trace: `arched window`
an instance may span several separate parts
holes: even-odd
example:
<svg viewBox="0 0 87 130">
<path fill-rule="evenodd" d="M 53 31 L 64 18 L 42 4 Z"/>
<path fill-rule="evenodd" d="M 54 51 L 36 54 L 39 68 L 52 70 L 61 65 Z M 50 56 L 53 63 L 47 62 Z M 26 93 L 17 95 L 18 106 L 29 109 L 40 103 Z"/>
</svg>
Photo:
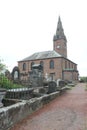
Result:
<svg viewBox="0 0 87 130">
<path fill-rule="evenodd" d="M 34 62 L 31 62 L 31 71 L 32 69 L 33 64 L 34 66 Z"/>
<path fill-rule="evenodd" d="M 54 67 L 54 61 L 52 59 L 50 62 L 50 69 L 53 69 Z"/>
<path fill-rule="evenodd" d="M 42 61 L 40 61 L 40 65 L 42 66 L 42 71 L 44 67 L 44 62 Z"/>
<path fill-rule="evenodd" d="M 23 63 L 23 69 L 25 72 L 26 68 L 26 63 Z"/>
</svg>

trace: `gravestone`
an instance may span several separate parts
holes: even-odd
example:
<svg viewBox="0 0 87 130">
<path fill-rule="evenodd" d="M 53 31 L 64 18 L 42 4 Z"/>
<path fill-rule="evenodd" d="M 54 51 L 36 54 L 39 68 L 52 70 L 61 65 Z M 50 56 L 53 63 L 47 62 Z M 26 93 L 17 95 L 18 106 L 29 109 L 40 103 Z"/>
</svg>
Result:
<svg viewBox="0 0 87 130">
<path fill-rule="evenodd" d="M 57 86 L 60 87 L 64 87 L 66 84 L 64 80 L 58 79 L 57 82 Z"/>
<path fill-rule="evenodd" d="M 48 93 L 51 93 L 57 91 L 57 83 L 54 81 L 49 81 L 48 86 Z"/>
<path fill-rule="evenodd" d="M 42 72 L 43 69 L 41 65 L 39 64 L 34 64 L 32 67 L 32 71 L 29 72 L 29 80 L 31 84 L 32 87 L 39 87 L 43 86 L 43 70 Z"/>
<path fill-rule="evenodd" d="M 57 82 L 57 90 L 59 91 L 66 90 L 66 82 L 63 80 L 62 79 L 58 79 Z"/>
</svg>

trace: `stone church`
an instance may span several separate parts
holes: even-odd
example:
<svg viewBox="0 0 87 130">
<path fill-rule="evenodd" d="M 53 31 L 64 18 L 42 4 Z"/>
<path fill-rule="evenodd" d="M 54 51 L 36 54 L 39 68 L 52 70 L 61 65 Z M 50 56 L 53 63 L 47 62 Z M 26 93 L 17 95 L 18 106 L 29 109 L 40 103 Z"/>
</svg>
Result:
<svg viewBox="0 0 87 130">
<path fill-rule="evenodd" d="M 57 26 L 56 33 L 53 38 L 53 50 L 49 51 L 39 52 L 37 52 L 22 60 L 18 61 L 18 67 L 21 75 L 20 79 L 22 80 L 26 80 L 29 79 L 29 73 L 32 69 L 32 65 L 37 64 L 41 64 L 43 67 L 43 73 L 44 77 L 48 77 L 52 79 L 53 80 L 61 79 L 71 81 L 77 81 L 78 79 L 78 75 L 77 64 L 72 61 L 71 60 L 67 58 L 67 40 L 65 35 L 64 32 L 62 24 L 60 17 L 59 17 Z"/>
</svg>

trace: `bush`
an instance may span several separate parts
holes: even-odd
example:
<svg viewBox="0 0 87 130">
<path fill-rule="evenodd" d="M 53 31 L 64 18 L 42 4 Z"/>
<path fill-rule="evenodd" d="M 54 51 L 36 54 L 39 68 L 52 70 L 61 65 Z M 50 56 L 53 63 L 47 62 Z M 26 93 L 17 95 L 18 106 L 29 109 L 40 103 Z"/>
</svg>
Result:
<svg viewBox="0 0 87 130">
<path fill-rule="evenodd" d="M 16 84 L 15 84 L 11 81 L 5 76 L 2 74 L 0 76 L 0 88 L 10 89 L 15 88 L 20 88 L 24 86 Z"/>
<path fill-rule="evenodd" d="M 81 83 L 86 82 L 87 82 L 87 77 L 80 77 L 80 82 L 83 82 Z"/>
</svg>

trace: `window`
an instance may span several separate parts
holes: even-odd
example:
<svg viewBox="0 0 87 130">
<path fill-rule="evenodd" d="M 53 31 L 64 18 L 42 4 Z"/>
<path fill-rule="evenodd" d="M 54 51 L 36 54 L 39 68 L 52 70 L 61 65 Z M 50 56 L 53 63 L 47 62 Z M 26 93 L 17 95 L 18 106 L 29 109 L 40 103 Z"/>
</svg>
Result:
<svg viewBox="0 0 87 130">
<path fill-rule="evenodd" d="M 26 68 L 26 63 L 23 63 L 23 69 L 25 72 Z"/>
<path fill-rule="evenodd" d="M 40 65 L 42 66 L 42 69 L 43 71 L 44 63 L 43 61 L 40 61 Z"/>
<path fill-rule="evenodd" d="M 31 62 L 31 71 L 32 69 L 33 64 L 34 66 L 34 62 Z"/>
<path fill-rule="evenodd" d="M 54 67 L 54 61 L 52 59 L 50 62 L 50 69 L 53 69 Z"/>
</svg>

